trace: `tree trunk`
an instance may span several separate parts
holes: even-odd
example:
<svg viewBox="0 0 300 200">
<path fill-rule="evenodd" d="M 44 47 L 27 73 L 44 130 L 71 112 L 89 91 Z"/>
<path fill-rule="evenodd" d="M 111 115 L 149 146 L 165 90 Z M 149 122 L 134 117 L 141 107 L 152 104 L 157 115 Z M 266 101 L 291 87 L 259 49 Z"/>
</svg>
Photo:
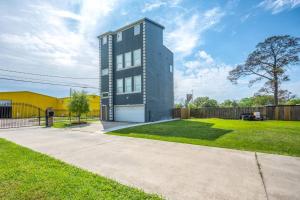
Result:
<svg viewBox="0 0 300 200">
<path fill-rule="evenodd" d="M 276 74 L 274 82 L 274 102 L 275 106 L 278 106 L 278 79 Z"/>
</svg>

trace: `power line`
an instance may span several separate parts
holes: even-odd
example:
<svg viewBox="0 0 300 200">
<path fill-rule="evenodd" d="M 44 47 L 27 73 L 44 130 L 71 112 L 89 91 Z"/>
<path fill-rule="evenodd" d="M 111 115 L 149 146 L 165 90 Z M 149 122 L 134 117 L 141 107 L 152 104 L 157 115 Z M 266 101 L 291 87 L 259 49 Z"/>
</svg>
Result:
<svg viewBox="0 0 300 200">
<path fill-rule="evenodd" d="M 51 75 L 41 74 L 35 73 L 25 72 L 12 70 L 2 69 L 0 67 L 0 71 L 3 71 L 16 73 L 25 74 L 32 75 L 41 76 L 50 77 L 61 78 L 76 79 L 100 79 L 98 78 L 92 78 L 76 77 L 65 76 Z"/>
<path fill-rule="evenodd" d="M 71 87 L 83 88 L 96 89 L 98 90 L 100 88 L 90 86 L 90 87 L 83 86 L 77 85 L 70 85 L 66 84 L 54 83 L 45 82 L 33 81 L 20 79 L 16 79 L 10 78 L 0 77 L 0 80 L 7 80 L 12 81 L 23 82 L 34 83 L 48 85 L 62 86 Z"/>
<path fill-rule="evenodd" d="M 15 79 L 20 79 L 24 80 L 25 79 L 29 79 L 31 81 L 44 81 L 48 82 L 51 80 L 40 79 L 28 77 L 22 77 L 13 75 L 1 74 L 0 75 L 0 76 L 4 76 L 5 78 L 9 77 Z M 64 84 L 73 84 L 78 85 L 77 83 L 67 82 L 55 81 L 55 83 Z M 90 85 L 82 83 L 81 82 L 81 86 L 86 87 L 90 87 Z M 91 87 L 93 87 L 92 85 Z"/>
</svg>

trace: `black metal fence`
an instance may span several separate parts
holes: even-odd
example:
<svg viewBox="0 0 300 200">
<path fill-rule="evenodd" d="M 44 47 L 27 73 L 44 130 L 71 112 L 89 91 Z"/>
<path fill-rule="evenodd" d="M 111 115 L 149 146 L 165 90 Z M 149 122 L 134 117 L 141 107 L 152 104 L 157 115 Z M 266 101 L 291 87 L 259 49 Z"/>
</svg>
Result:
<svg viewBox="0 0 300 200">
<path fill-rule="evenodd" d="M 72 113 L 67 110 L 61 109 L 55 109 L 54 112 L 54 122 L 66 121 L 70 121 L 70 122 L 79 120 L 76 114 L 77 113 Z M 85 121 L 92 120 L 100 119 L 100 110 L 92 110 L 89 112 L 81 115 L 81 120 Z"/>
<path fill-rule="evenodd" d="M 28 104 L 24 103 L 10 103 L 12 104 L 2 105 L 0 107 L 0 129 L 7 128 L 25 127 L 28 126 L 40 126 L 44 124 L 45 122 L 44 118 L 45 114 L 45 111 L 33 105 Z"/>
</svg>

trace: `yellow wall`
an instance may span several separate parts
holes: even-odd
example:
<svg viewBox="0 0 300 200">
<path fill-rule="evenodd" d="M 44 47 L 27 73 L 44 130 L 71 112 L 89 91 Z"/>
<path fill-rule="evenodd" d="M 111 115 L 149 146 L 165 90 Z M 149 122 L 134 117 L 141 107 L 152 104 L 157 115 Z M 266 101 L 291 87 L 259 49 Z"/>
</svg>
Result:
<svg viewBox="0 0 300 200">
<path fill-rule="evenodd" d="M 100 108 L 100 97 L 96 95 L 88 95 L 89 104 L 90 108 L 90 110 L 99 110 Z M 62 98 L 58 99 L 59 102 L 56 109 L 68 109 L 69 99 L 71 98 L 67 97 L 64 97 L 66 98 Z"/>
<path fill-rule="evenodd" d="M 67 116 L 68 105 L 69 101 L 69 97 L 63 98 L 58 98 L 40 94 L 32 92 L 26 91 L 19 91 L 17 92 L 0 92 L 0 100 L 9 100 L 13 102 L 11 103 L 23 103 L 32 105 L 42 109 L 43 110 L 50 107 L 56 110 L 64 110 L 57 113 L 58 115 L 56 116 Z M 99 114 L 100 106 L 100 97 L 96 95 L 88 95 L 89 103 L 90 107 L 90 111 L 92 111 L 94 115 L 98 115 Z M 15 111 L 12 112 L 15 113 Z"/>
<path fill-rule="evenodd" d="M 11 100 L 13 104 L 14 103 L 24 103 L 28 104 L 33 105 L 40 108 L 44 110 L 49 107 L 55 108 L 56 106 L 57 108 L 58 100 L 57 98 L 44 95 L 36 93 L 24 91 L 19 91 L 21 92 L 0 92 L 0 100 Z"/>
<path fill-rule="evenodd" d="M 90 115 L 97 116 L 99 116 L 100 112 L 100 97 L 96 95 L 88 95 L 89 104 L 90 110 Z M 56 114 L 56 116 L 65 116 L 69 113 L 61 110 L 68 110 L 68 106 L 70 99 L 69 97 L 64 97 L 66 98 L 62 98 L 58 99 L 59 102 L 56 108 L 57 109 Z"/>
</svg>

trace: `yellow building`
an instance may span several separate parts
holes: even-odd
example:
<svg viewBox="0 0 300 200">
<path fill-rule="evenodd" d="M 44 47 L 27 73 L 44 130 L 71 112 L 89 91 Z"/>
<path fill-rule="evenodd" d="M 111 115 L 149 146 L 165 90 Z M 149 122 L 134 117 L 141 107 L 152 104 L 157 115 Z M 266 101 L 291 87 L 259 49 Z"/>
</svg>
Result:
<svg viewBox="0 0 300 200">
<path fill-rule="evenodd" d="M 58 112 L 57 113 L 56 116 L 67 116 L 68 114 L 68 109 L 69 97 L 62 98 L 58 98 L 46 95 L 36 93 L 28 91 L 14 91 L 10 92 L 0 92 L 0 104 L 11 103 L 9 104 L 15 105 L 19 103 L 30 105 L 39 108 L 43 111 L 47 108 L 51 108 Z M 100 105 L 100 97 L 97 95 L 88 95 L 89 102 L 90 108 L 90 112 L 95 116 L 99 115 Z M 13 111 L 14 114 L 18 111 Z"/>
</svg>

